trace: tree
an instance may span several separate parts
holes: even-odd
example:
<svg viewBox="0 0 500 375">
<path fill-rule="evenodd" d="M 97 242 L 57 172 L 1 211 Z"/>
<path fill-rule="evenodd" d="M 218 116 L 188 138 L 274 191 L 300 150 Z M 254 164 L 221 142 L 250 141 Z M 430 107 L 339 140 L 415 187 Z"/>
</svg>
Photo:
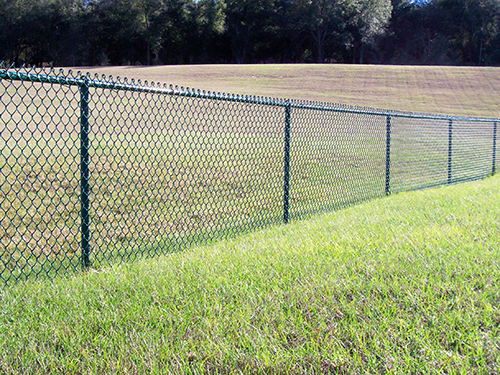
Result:
<svg viewBox="0 0 500 375">
<path fill-rule="evenodd" d="M 255 58 L 260 41 L 266 41 L 270 34 L 272 34 L 274 14 L 276 9 L 275 4 L 275 0 L 227 0 L 226 21 L 226 34 L 230 44 L 233 56 L 237 63 L 244 63 L 250 59 Z"/>
<path fill-rule="evenodd" d="M 189 48 L 190 62 L 200 62 L 204 63 L 212 61 L 217 58 L 213 56 L 217 51 L 216 43 L 217 39 L 225 32 L 225 13 L 226 5 L 224 1 L 220 0 L 199 0 L 191 4 L 191 9 L 189 13 L 189 23 L 188 44 Z"/>
<path fill-rule="evenodd" d="M 299 25 L 299 29 L 309 34 L 313 39 L 316 51 L 316 62 L 321 63 L 325 62 L 325 47 L 332 38 L 341 38 L 346 26 L 346 10 L 347 2 L 344 0 L 297 0 L 295 3 L 295 23 Z"/>
<path fill-rule="evenodd" d="M 384 39 L 382 48 L 385 54 L 385 61 L 393 63 L 428 64 L 442 64 L 450 61 L 447 53 L 449 48 L 447 39 L 440 35 L 438 31 L 442 28 L 443 19 L 440 13 L 433 4 L 425 1 L 418 2 L 407 0 L 393 0 L 393 9 L 388 31 Z"/>
<path fill-rule="evenodd" d="M 353 38 L 354 60 L 358 54 L 361 65 L 364 61 L 364 50 L 365 46 L 373 43 L 375 37 L 384 33 L 390 19 L 392 8 L 391 0 L 347 0 L 348 17 Z"/>
<path fill-rule="evenodd" d="M 159 34 L 158 29 L 153 27 L 155 24 L 154 19 L 158 17 L 161 10 L 160 4 L 161 6 L 160 0 L 137 0 L 137 6 L 139 11 L 140 19 L 140 23 L 142 26 L 142 30 L 139 31 L 143 33 L 143 37 L 146 41 L 146 64 L 151 66 L 151 44 L 153 47 L 156 56 L 158 47 L 157 42 L 159 38 Z"/>
<path fill-rule="evenodd" d="M 161 0 L 160 11 L 154 22 L 155 24 L 155 30 L 158 30 L 158 53 L 159 59 L 164 63 L 185 63 L 185 56 L 188 51 L 187 43 L 190 24 L 190 13 L 192 10 L 192 0 Z"/>
<path fill-rule="evenodd" d="M 500 0 L 0 0 L 0 59 L 17 63 L 67 65 L 179 63 L 315 62 L 335 61 L 344 62 L 386 62 L 432 64 L 500 64 Z"/>
<path fill-rule="evenodd" d="M 488 49 L 498 33 L 498 18 L 500 14 L 500 2 L 497 0 L 437 0 L 436 4 L 444 20 L 443 29 L 440 31 L 450 40 L 452 57 L 456 60 L 472 64 L 483 64 L 488 58 Z"/>
</svg>

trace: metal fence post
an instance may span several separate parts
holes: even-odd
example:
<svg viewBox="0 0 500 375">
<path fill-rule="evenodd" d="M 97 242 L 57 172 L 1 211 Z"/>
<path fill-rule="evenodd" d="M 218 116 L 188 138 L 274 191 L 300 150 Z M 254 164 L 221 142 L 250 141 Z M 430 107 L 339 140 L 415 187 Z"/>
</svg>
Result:
<svg viewBox="0 0 500 375">
<path fill-rule="evenodd" d="M 289 201 L 290 179 L 290 138 L 291 106 L 290 102 L 287 102 L 285 108 L 285 136 L 284 159 L 284 196 L 283 203 L 284 205 L 283 220 L 286 225 L 289 221 Z"/>
<path fill-rule="evenodd" d="M 492 171 L 492 175 L 495 175 L 496 171 L 496 152 L 497 134 L 497 122 L 494 122 L 493 135 L 493 154 Z"/>
<path fill-rule="evenodd" d="M 88 80 L 85 80 L 83 84 L 79 86 L 81 97 L 80 104 L 81 114 L 80 121 L 81 129 L 80 133 L 81 147 L 80 153 L 81 161 L 80 163 L 81 179 L 81 236 L 82 256 L 81 261 L 84 267 L 86 268 L 90 266 L 90 241 L 89 218 L 89 210 L 90 206 L 89 197 L 89 89 Z"/>
<path fill-rule="evenodd" d="M 391 150 L 391 116 L 389 115 L 387 116 L 386 129 L 386 175 L 385 192 L 386 196 L 390 195 L 390 168 L 391 160 L 390 156 Z"/>
<path fill-rule="evenodd" d="M 451 185 L 452 179 L 452 136 L 453 120 L 449 118 L 448 135 L 448 174 L 447 183 Z"/>
</svg>

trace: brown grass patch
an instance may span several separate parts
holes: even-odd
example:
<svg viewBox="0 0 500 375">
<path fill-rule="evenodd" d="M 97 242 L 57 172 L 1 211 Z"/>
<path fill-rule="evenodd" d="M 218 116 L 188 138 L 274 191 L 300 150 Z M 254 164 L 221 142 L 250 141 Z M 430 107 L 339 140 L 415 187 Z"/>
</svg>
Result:
<svg viewBox="0 0 500 375">
<path fill-rule="evenodd" d="M 205 65 L 138 67 L 96 67 L 79 69 L 91 72 L 109 74 L 116 78 L 118 76 L 186 86 L 206 90 L 254 95 L 339 103 L 389 109 L 466 116 L 500 117 L 500 68 L 468 67 L 355 65 L 298 65 Z"/>
</svg>

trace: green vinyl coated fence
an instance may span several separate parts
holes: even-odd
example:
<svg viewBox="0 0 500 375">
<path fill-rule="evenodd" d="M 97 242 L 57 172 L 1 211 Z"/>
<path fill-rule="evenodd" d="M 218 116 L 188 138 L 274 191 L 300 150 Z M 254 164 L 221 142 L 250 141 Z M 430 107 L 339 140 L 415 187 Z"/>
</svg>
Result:
<svg viewBox="0 0 500 375">
<path fill-rule="evenodd" d="M 340 105 L 206 92 L 150 83 L 44 70 L 6 67 L 0 66 L 0 220 L 0 277 L 6 282 L 32 278 L 163 254 L 192 245 L 350 205 L 361 201 L 399 192 L 477 179 L 494 174 L 498 163 L 497 142 L 497 120 L 406 113 Z"/>
</svg>

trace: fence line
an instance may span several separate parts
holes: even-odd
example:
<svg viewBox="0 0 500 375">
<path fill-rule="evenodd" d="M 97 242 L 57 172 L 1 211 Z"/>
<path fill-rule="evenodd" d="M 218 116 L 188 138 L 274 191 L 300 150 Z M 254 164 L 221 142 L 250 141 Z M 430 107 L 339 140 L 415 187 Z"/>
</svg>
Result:
<svg viewBox="0 0 500 375">
<path fill-rule="evenodd" d="M 57 273 L 146 256 L 154 256 L 199 243 L 341 207 L 397 192 L 479 179 L 496 172 L 497 119 L 463 117 L 399 112 L 333 104 L 207 92 L 150 83 L 44 70 L 7 67 L 0 65 L 0 149 L 1 224 L 0 277 L 7 282 Z"/>
<path fill-rule="evenodd" d="M 281 99 L 256 96 L 206 91 L 175 86 L 151 82 L 149 86 L 147 80 L 142 85 L 140 79 L 136 85 L 135 80 L 130 83 L 117 81 L 106 81 L 104 77 L 100 80 L 97 75 L 92 79 L 90 75 L 82 75 L 78 73 L 79 77 L 65 77 L 36 73 L 25 73 L 18 71 L 0 70 L 0 79 L 16 81 L 20 81 L 77 86 L 86 86 L 94 88 L 147 93 L 208 99 L 285 107 L 290 106 L 291 108 L 338 112 L 384 116 L 390 115 L 395 117 L 440 120 L 461 120 L 477 122 L 494 122 L 496 119 L 489 118 L 454 116 L 421 113 L 403 112 L 388 110 L 360 108 L 339 104 L 311 102 L 304 100 Z"/>
</svg>

